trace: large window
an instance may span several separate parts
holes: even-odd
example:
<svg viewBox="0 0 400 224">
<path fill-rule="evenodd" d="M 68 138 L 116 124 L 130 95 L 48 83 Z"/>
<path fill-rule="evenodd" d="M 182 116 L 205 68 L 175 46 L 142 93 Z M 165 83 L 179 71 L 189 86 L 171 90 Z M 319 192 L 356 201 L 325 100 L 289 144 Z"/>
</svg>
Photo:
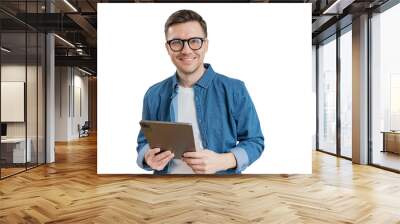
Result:
<svg viewBox="0 0 400 224">
<path fill-rule="evenodd" d="M 399 61 L 400 55 L 400 35 L 398 29 L 400 18 L 400 3 L 384 12 L 373 16 L 371 20 L 372 44 L 372 55 L 371 92 L 372 95 L 371 100 L 372 107 L 371 116 L 372 123 L 371 127 L 372 147 L 372 162 L 373 164 L 397 170 L 400 170 L 400 65 Z"/>
<path fill-rule="evenodd" d="M 336 83 L 336 37 L 334 36 L 325 42 L 327 43 L 320 44 L 318 50 L 318 149 L 332 153 L 336 153 Z"/>
<path fill-rule="evenodd" d="M 352 38 L 351 25 L 345 29 L 340 37 L 340 124 L 340 141 L 341 145 L 340 150 L 342 156 L 350 158 L 352 157 Z"/>
<path fill-rule="evenodd" d="M 339 32 L 340 36 L 333 35 L 319 45 L 318 52 L 318 149 L 327 152 L 334 154 L 340 153 L 340 156 L 347 158 L 352 158 L 352 28 L 350 24 Z M 338 120 L 341 123 L 338 125 Z"/>
</svg>

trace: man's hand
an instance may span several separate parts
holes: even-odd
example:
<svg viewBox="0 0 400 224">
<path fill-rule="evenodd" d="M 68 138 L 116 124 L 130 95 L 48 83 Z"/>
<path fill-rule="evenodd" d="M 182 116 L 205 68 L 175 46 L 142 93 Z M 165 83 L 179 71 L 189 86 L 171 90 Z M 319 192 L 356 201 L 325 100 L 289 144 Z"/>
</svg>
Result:
<svg viewBox="0 0 400 224">
<path fill-rule="evenodd" d="M 167 164 L 174 156 L 174 154 L 169 151 L 165 151 L 159 154 L 156 154 L 162 149 L 158 148 L 152 148 L 154 149 L 149 149 L 145 154 L 145 161 L 152 169 L 160 171 L 160 170 L 164 169 L 164 168 Z"/>
<path fill-rule="evenodd" d="M 200 151 L 192 152 L 187 152 L 183 154 L 182 160 L 188 164 L 196 174 L 213 174 L 219 171 L 237 167 L 236 166 L 236 161 L 235 156 L 231 153 L 222 153 L 220 154 L 210 150 L 205 149 Z"/>
</svg>

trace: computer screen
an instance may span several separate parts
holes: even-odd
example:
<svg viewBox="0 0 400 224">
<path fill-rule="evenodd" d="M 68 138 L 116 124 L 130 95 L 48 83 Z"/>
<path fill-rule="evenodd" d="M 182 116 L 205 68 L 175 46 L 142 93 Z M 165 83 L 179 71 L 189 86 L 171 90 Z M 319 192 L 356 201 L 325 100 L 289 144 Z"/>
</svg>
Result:
<svg viewBox="0 0 400 224">
<path fill-rule="evenodd" d="M 1 123 L 1 136 L 7 136 L 7 124 L 5 123 Z"/>
</svg>

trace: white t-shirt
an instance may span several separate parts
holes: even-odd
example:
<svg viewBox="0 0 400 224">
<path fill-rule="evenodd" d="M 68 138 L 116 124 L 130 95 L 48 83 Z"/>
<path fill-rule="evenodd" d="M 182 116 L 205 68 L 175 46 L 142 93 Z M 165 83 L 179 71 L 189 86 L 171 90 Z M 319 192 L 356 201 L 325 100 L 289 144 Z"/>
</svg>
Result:
<svg viewBox="0 0 400 224">
<path fill-rule="evenodd" d="M 192 125 L 195 143 L 196 151 L 203 149 L 202 142 L 197 120 L 195 102 L 194 96 L 194 92 L 193 88 L 188 88 L 179 86 L 178 90 L 177 99 L 177 117 L 176 121 L 179 122 L 191 123 Z M 193 170 L 184 162 L 180 159 L 173 159 L 169 172 L 169 173 L 174 174 L 194 174 Z"/>
</svg>

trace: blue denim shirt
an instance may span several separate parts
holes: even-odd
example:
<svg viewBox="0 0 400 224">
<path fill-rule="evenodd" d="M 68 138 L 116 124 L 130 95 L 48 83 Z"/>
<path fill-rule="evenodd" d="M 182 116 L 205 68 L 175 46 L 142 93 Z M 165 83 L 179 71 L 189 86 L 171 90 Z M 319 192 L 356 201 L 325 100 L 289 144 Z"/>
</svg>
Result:
<svg viewBox="0 0 400 224">
<path fill-rule="evenodd" d="M 264 139 L 255 107 L 243 82 L 214 72 L 210 64 L 204 64 L 206 71 L 200 79 L 193 87 L 195 95 L 195 104 L 198 123 L 202 141 L 204 148 L 220 153 L 232 152 L 234 154 L 237 164 L 236 168 L 218 172 L 218 174 L 229 174 L 240 173 L 256 160 L 259 158 L 264 149 Z M 177 116 L 177 100 L 178 80 L 176 72 L 174 75 L 150 87 L 144 96 L 142 116 L 143 120 L 170 121 L 174 121 Z M 149 148 L 147 141 L 141 130 L 137 140 L 138 144 L 137 148 L 138 154 L 137 162 L 140 167 L 146 170 L 152 170 L 146 163 L 144 159 L 144 155 Z M 170 162 L 162 171 L 153 171 L 157 174 L 164 174 L 169 172 Z"/>
</svg>

